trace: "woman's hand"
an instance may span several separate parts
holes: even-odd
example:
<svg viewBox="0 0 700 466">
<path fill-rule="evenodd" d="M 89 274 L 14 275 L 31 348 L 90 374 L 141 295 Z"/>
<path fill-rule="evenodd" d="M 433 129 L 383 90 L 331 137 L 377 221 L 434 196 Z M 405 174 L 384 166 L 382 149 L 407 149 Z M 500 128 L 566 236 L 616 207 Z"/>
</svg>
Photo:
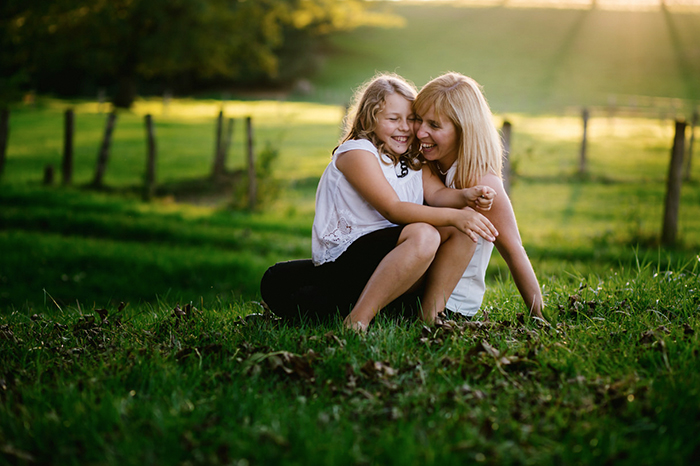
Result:
<svg viewBox="0 0 700 466">
<path fill-rule="evenodd" d="M 472 206 L 476 209 L 483 211 L 487 211 L 490 210 L 492 206 L 497 193 L 494 189 L 489 186 L 483 185 L 479 185 L 469 188 L 461 189 L 463 195 L 466 199 L 467 205 Z"/>
<path fill-rule="evenodd" d="M 470 207 L 466 207 L 459 210 L 454 210 L 456 218 L 454 222 L 454 226 L 469 236 L 476 243 L 479 236 L 490 242 L 495 242 L 498 232 L 490 220 Z"/>
</svg>

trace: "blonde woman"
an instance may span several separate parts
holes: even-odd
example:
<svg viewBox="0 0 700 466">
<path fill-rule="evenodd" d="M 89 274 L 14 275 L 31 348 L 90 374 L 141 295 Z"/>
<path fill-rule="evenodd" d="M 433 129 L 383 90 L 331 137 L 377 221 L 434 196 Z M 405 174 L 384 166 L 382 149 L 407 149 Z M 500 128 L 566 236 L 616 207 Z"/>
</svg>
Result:
<svg viewBox="0 0 700 466">
<path fill-rule="evenodd" d="M 303 317 L 316 318 L 339 314 L 345 318 L 345 326 L 364 332 L 377 312 L 406 293 L 422 286 L 421 318 L 432 323 L 464 271 L 478 238 L 494 241 L 498 233 L 484 216 L 472 208 L 488 209 L 494 194 L 490 188 L 448 189 L 410 149 L 415 142 L 412 104 L 416 94 L 415 88 L 397 75 L 382 73 L 356 92 L 356 103 L 346 132 L 319 182 L 316 197 L 316 209 L 312 232 L 312 259 L 279 263 L 268 269 L 261 282 L 261 293 L 264 301 L 273 312 L 285 318 Z M 429 204 L 451 207 L 437 208 L 423 205 L 424 198 Z"/>
<path fill-rule="evenodd" d="M 481 306 L 485 290 L 485 275 L 494 244 L 506 262 L 521 295 L 532 316 L 542 318 L 543 299 L 535 273 L 523 246 L 510 200 L 504 189 L 501 175 L 503 147 L 500 137 L 494 125 L 491 111 L 478 83 L 471 78 L 458 73 L 447 73 L 431 81 L 422 88 L 414 102 L 416 136 L 419 142 L 422 155 L 448 187 L 460 189 L 480 185 L 493 189 L 496 195 L 490 210 L 483 212 L 499 233 L 494 242 L 484 241 L 480 237 L 470 258 L 469 265 L 448 300 L 446 306 L 448 316 L 452 312 L 467 316 L 473 316 Z"/>
</svg>

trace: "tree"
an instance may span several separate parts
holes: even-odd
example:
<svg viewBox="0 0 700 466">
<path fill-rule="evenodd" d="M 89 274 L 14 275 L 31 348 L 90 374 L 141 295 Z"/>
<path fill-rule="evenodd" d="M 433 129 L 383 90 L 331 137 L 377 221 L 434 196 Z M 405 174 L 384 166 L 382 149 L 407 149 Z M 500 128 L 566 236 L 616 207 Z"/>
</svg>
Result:
<svg viewBox="0 0 700 466">
<path fill-rule="evenodd" d="M 280 71 L 280 60 L 290 63 L 309 54 L 317 38 L 334 31 L 385 20 L 389 24 L 397 18 L 367 13 L 363 0 L 57 0 L 48 3 L 44 0 L 6 0 L 0 25 L 1 43 L 8 44 L 8 58 L 0 64 L 4 75 L 28 76 L 28 80 L 36 87 L 66 93 L 79 93 L 87 86 L 111 86 L 114 90 L 113 102 L 118 106 L 129 107 L 133 101 L 139 79 L 170 86 L 176 83 L 216 80 L 239 83 L 274 83 L 296 77 Z M 289 46 L 288 41 L 301 47 Z"/>
</svg>

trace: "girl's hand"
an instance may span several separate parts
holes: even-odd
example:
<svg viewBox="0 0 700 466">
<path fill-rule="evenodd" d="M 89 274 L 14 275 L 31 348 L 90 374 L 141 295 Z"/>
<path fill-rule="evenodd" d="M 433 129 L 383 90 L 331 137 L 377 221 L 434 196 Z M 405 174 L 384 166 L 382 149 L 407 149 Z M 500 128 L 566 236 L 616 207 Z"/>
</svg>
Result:
<svg viewBox="0 0 700 466">
<path fill-rule="evenodd" d="M 471 206 L 482 211 L 487 211 L 491 209 L 497 192 L 491 187 L 482 185 L 478 185 L 470 188 L 466 188 L 462 190 L 469 206 Z"/>
<path fill-rule="evenodd" d="M 455 224 L 457 228 L 466 234 L 475 242 L 477 242 L 479 236 L 490 242 L 494 242 L 498 234 L 498 232 L 491 222 L 483 215 L 477 212 L 473 209 L 469 207 L 465 207 L 465 208 L 458 210 L 458 218 Z"/>
</svg>

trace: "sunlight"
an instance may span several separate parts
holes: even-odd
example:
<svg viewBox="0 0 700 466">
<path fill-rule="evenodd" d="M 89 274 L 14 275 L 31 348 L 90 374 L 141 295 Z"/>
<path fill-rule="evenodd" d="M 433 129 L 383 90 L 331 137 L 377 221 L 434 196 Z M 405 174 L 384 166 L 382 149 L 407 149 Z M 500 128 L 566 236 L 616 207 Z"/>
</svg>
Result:
<svg viewBox="0 0 700 466">
<path fill-rule="evenodd" d="M 475 7 L 493 7 L 500 6 L 512 8 L 546 8 L 569 9 L 586 9 L 597 8 L 607 10 L 630 11 L 650 11 L 659 10 L 664 6 L 671 10 L 677 11 L 700 12 L 700 0 L 393 0 L 408 3 L 431 3 L 454 4 L 458 6 Z"/>
</svg>

